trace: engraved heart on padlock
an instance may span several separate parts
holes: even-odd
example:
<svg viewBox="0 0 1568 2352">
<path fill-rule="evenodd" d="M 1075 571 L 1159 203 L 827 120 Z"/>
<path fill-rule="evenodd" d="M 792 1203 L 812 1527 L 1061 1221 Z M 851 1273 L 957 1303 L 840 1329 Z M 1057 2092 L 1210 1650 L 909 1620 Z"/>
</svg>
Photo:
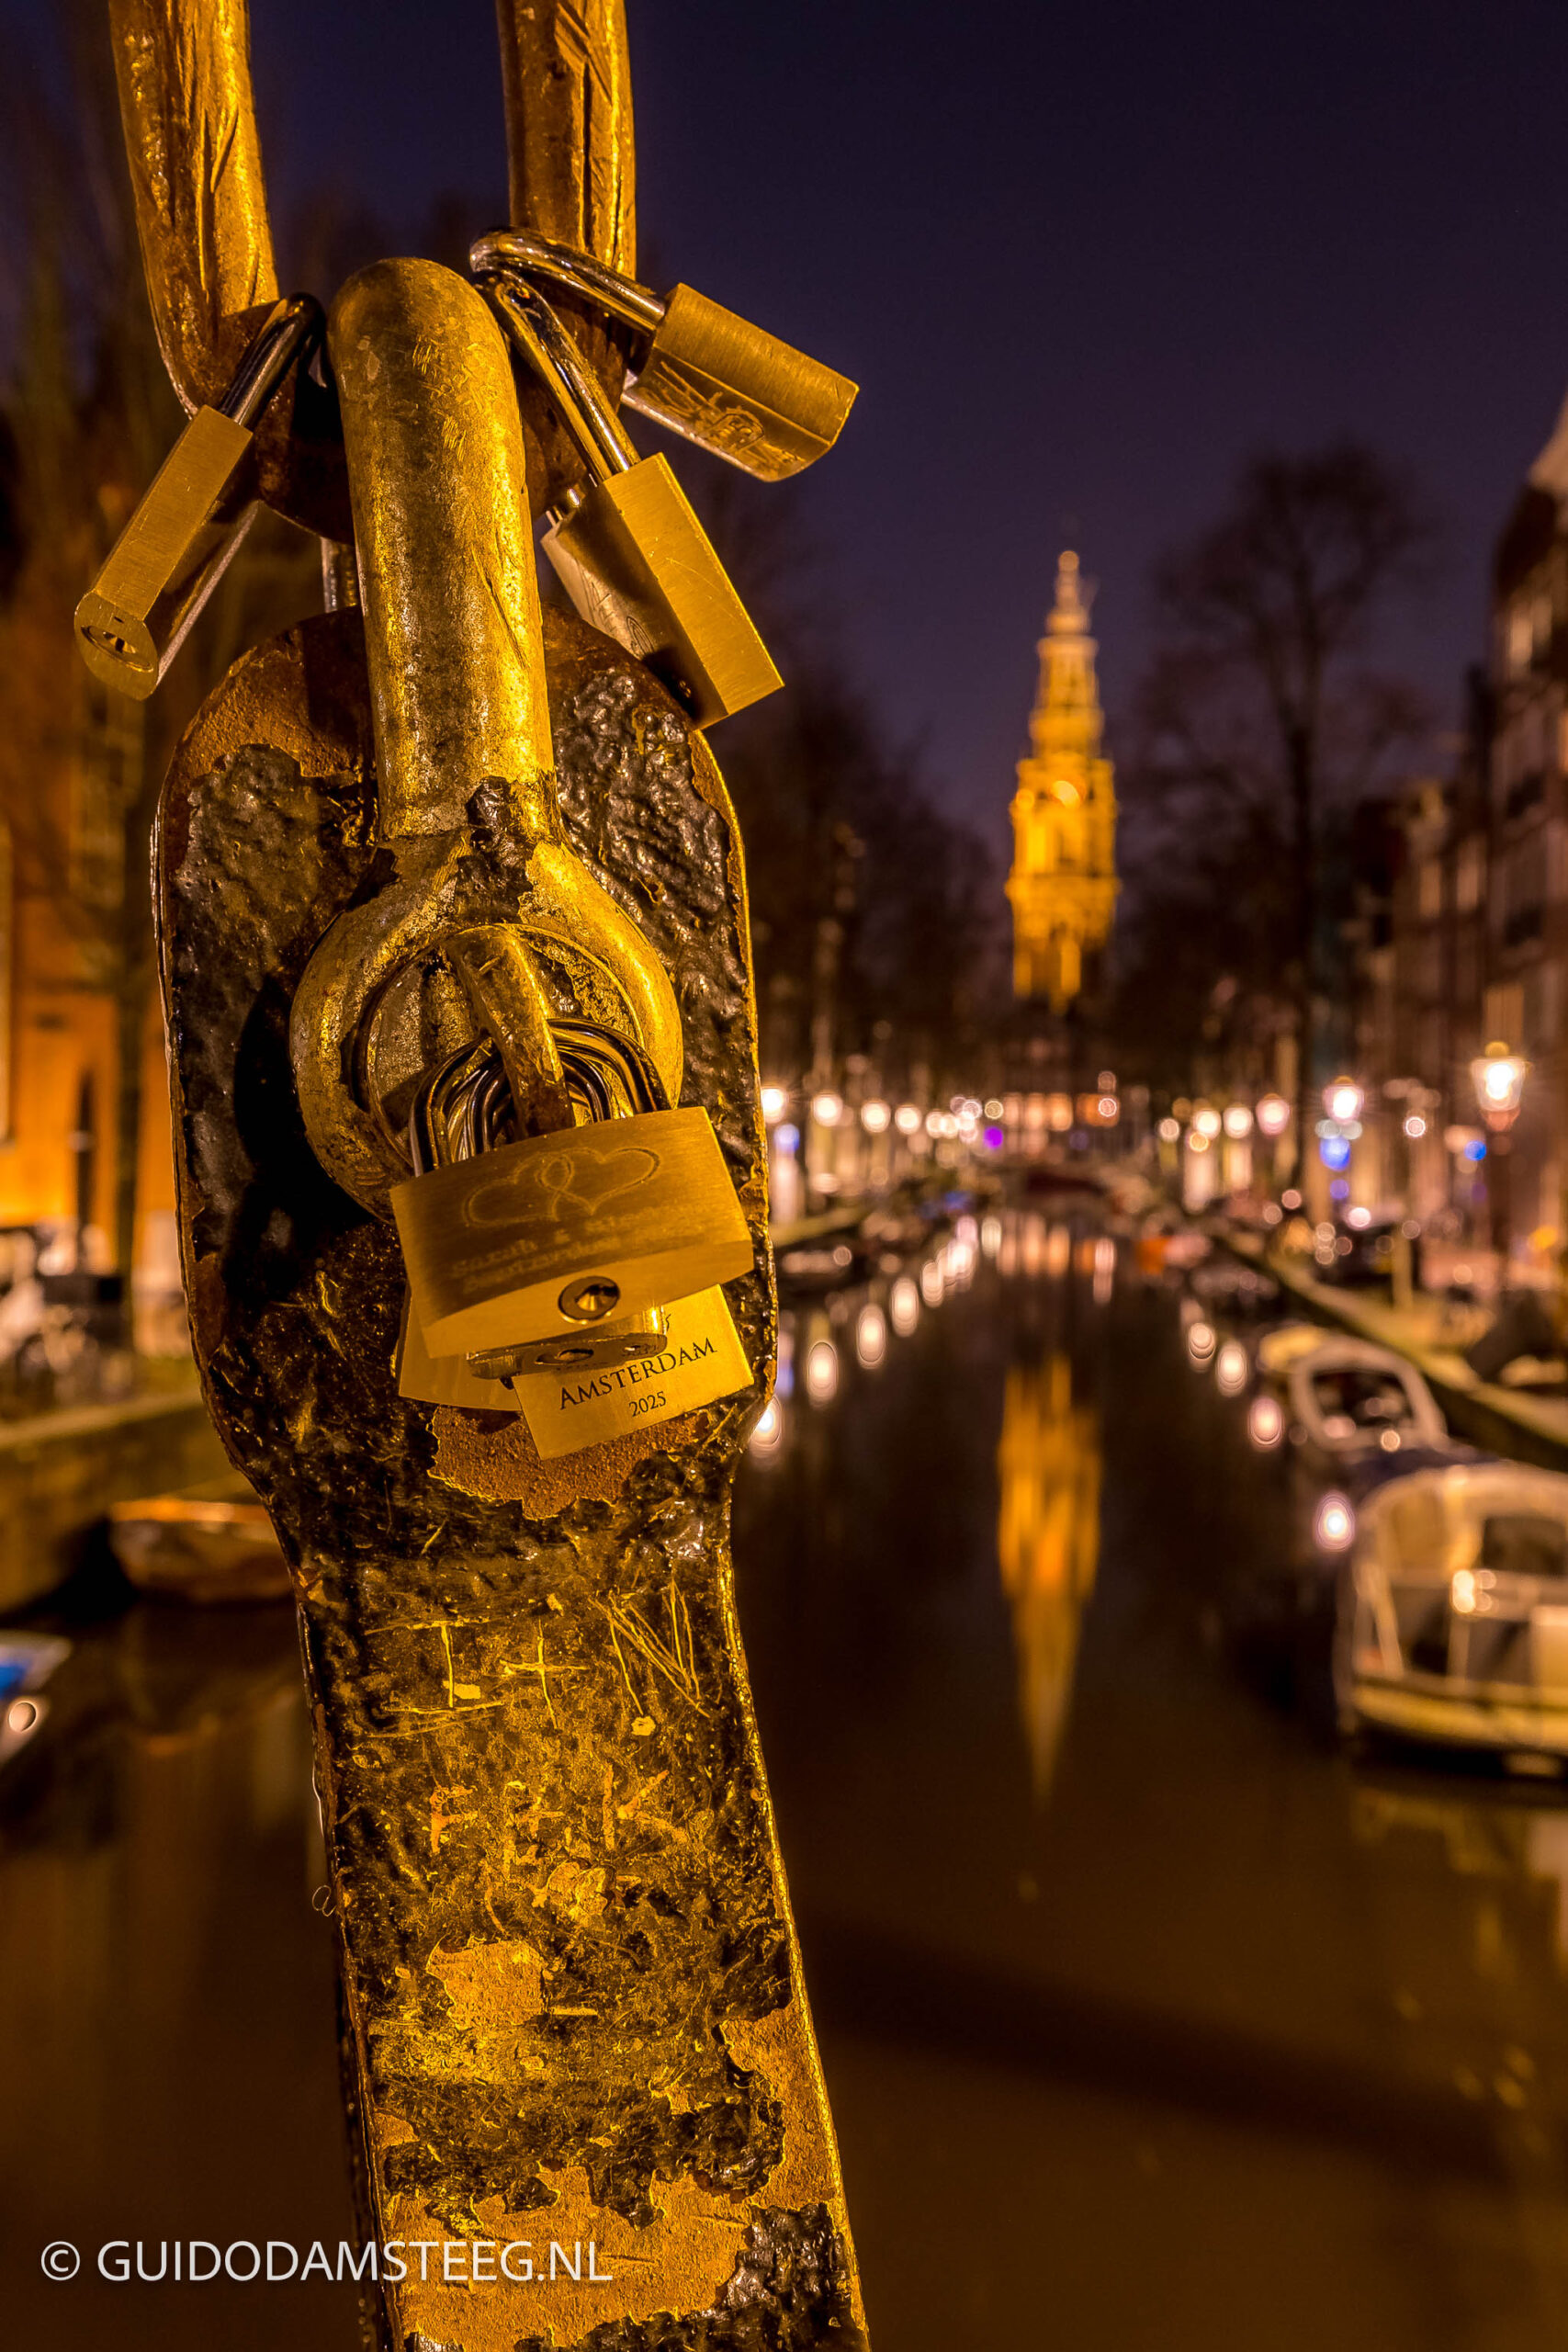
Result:
<svg viewBox="0 0 1568 2352">
<path fill-rule="evenodd" d="M 565 1153 L 539 1161 L 534 1173 L 538 1189 L 548 1196 L 550 1216 L 559 1217 L 562 1202 L 582 1208 L 598 1208 L 615 1198 L 639 1188 L 657 1175 L 662 1164 L 660 1153 L 643 1145 L 631 1146 L 598 1156 L 593 1160 L 575 1161 Z"/>
<path fill-rule="evenodd" d="M 558 1222 L 564 1205 L 591 1210 L 640 1188 L 657 1175 L 662 1164 L 660 1153 L 642 1146 L 630 1146 L 577 1166 L 566 1154 L 554 1155 L 526 1170 L 523 1179 L 545 1196 L 546 1215 Z M 464 1202 L 461 1213 L 465 1225 L 482 1227 L 515 1222 L 518 1205 L 519 1176 L 511 1171 L 476 1188 Z"/>
</svg>

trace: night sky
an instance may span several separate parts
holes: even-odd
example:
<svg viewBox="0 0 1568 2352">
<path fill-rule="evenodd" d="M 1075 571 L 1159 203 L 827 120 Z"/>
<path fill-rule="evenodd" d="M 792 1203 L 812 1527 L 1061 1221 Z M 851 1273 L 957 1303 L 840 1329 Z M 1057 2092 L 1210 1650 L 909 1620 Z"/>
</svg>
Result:
<svg viewBox="0 0 1568 2352">
<path fill-rule="evenodd" d="M 825 550 L 823 591 L 841 616 L 850 657 L 902 736 L 920 741 L 932 788 L 990 826 L 1006 808 L 1057 548 L 1070 537 L 1098 581 L 1103 682 L 1113 718 L 1143 657 L 1149 560 L 1208 518 L 1245 455 L 1353 432 L 1409 465 L 1444 524 L 1443 563 L 1397 650 L 1449 711 L 1465 662 L 1481 652 L 1488 548 L 1522 472 L 1547 436 L 1568 379 L 1568 164 L 1561 125 L 1568 74 L 1568 11 L 1541 0 L 1476 6 L 1190 0 L 1179 6 L 919 0 L 630 0 L 642 239 L 667 282 L 682 277 L 860 379 L 863 391 L 839 449 L 796 484 L 758 494 L 795 501 Z M 496 209 L 504 184 L 499 93 L 489 0 L 252 0 L 257 82 L 275 209 L 281 220 L 322 182 L 367 202 L 408 240 L 444 190 Z M 48 0 L 5 0 L 0 21 L 42 23 Z"/>
</svg>

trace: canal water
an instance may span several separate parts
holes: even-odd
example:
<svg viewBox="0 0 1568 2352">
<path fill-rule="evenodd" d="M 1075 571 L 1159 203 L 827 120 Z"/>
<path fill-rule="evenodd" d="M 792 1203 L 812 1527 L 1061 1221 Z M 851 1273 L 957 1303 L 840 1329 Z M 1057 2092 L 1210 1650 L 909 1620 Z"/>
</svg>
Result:
<svg viewBox="0 0 1568 2352">
<path fill-rule="evenodd" d="M 919 1266 L 789 1315 L 780 1397 L 745 1465 L 735 1510 L 741 1619 L 842 2154 L 876 2352 L 1068 2346 L 1075 2352 L 1314 2352 L 1337 2340 L 1394 2352 L 1543 2352 L 1568 2340 L 1568 1789 L 1430 1763 L 1349 1758 L 1239 1634 L 1238 1603 L 1290 1551 L 1277 1470 L 1248 1449 L 1241 1404 L 1190 1358 L 1175 1281 L 1140 1274 L 1125 1239 L 1029 1213 L 964 1224 Z M 351 2236 L 337 2102 L 331 1941 L 288 1612 L 141 1610 L 81 1642 L 49 1732 L 0 1790 L 0 2305 L 51 2350 L 352 2352 L 350 2290 L 52 2287 L 37 2271 L 50 2240 Z"/>
</svg>

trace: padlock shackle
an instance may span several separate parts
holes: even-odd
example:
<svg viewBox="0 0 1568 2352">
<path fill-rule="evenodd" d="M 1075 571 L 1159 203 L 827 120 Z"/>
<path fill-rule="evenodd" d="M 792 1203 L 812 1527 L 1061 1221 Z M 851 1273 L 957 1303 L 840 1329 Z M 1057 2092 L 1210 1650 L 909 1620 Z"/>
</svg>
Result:
<svg viewBox="0 0 1568 2352">
<path fill-rule="evenodd" d="M 223 415 L 244 427 L 253 428 L 293 366 L 324 337 L 326 320 L 321 305 L 309 294 L 281 298 L 248 346 L 234 375 L 218 404 Z"/>
<path fill-rule="evenodd" d="M 479 281 L 515 345 L 546 389 L 595 487 L 615 474 L 630 471 L 638 457 L 573 339 L 542 295 L 525 279 L 501 274 Z"/>
<path fill-rule="evenodd" d="M 608 265 L 569 245 L 529 230 L 513 228 L 489 232 L 470 247 L 469 266 L 477 277 L 499 275 L 541 275 L 597 306 L 610 316 L 650 337 L 658 332 L 667 314 L 669 301 Z"/>
</svg>

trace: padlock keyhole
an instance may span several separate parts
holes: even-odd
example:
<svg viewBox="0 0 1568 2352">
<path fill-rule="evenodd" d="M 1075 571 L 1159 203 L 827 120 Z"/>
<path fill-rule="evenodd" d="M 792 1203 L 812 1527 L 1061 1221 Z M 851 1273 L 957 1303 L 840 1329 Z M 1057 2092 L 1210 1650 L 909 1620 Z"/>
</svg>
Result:
<svg viewBox="0 0 1568 2352">
<path fill-rule="evenodd" d="M 617 1305 L 621 1296 L 619 1284 L 608 1277 L 588 1277 L 568 1284 L 560 1293 L 558 1303 L 559 1311 L 572 1320 L 585 1323 L 603 1320 Z"/>
</svg>

